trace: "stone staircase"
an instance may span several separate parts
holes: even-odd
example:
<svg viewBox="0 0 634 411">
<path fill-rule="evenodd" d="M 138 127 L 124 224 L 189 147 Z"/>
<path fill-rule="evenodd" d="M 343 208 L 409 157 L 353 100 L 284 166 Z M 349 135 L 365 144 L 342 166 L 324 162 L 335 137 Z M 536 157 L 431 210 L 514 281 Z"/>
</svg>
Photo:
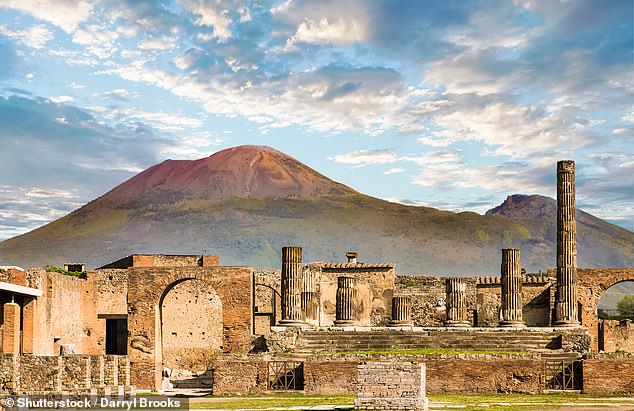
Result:
<svg viewBox="0 0 634 411">
<path fill-rule="evenodd" d="M 551 352 L 561 348 L 561 332 L 557 331 L 538 330 L 464 329 L 443 329 L 414 331 L 382 329 L 356 330 L 304 330 L 299 336 L 296 353 L 321 352 L 338 352 L 385 350 L 430 349 L 524 352 Z"/>
</svg>

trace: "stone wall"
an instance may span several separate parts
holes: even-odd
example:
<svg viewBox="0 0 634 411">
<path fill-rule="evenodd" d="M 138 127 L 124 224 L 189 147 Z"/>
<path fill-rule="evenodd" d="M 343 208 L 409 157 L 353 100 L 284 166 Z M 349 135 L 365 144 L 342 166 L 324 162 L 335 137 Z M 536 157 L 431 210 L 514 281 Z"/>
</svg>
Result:
<svg viewBox="0 0 634 411">
<path fill-rule="evenodd" d="M 304 381 L 306 394 L 321 394 L 325 395 L 340 394 L 351 394 L 355 392 L 351 391 L 357 382 L 357 361 L 306 361 L 304 364 Z"/>
<path fill-rule="evenodd" d="M 155 309 L 172 286 L 181 282 L 193 279 L 203 281 L 214 289 L 220 298 L 222 306 L 223 341 L 222 346 L 223 352 L 247 352 L 251 349 L 252 333 L 253 294 L 252 269 L 248 267 L 184 267 L 154 268 L 135 268 L 129 269 L 127 302 L 128 306 L 129 357 L 134 369 L 132 383 L 142 389 L 156 389 L 160 387 L 161 381 L 162 349 L 161 345 L 159 316 Z"/>
<path fill-rule="evenodd" d="M 598 304 L 602 295 L 610 286 L 623 281 L 634 280 L 634 268 L 578 268 L 577 273 L 578 278 L 577 285 L 577 294 L 580 307 L 579 313 L 582 326 L 588 328 L 592 341 L 592 350 L 598 350 L 599 322 L 597 311 Z M 553 269 L 549 269 L 549 276 L 556 271 Z"/>
<path fill-rule="evenodd" d="M 356 314 L 355 325 L 366 326 L 386 325 L 391 317 L 391 302 L 394 292 L 394 268 L 392 264 L 332 263 L 313 263 L 304 268 L 312 271 L 315 281 L 317 297 L 319 302 L 319 326 L 333 326 L 336 314 L 337 277 L 346 276 L 354 278 L 357 298 L 355 302 Z"/>
<path fill-rule="evenodd" d="M 254 272 L 254 294 L 255 300 L 254 305 L 255 327 L 255 335 L 269 335 L 270 331 L 270 326 L 277 324 L 281 317 L 281 270 L 258 270 Z"/>
<path fill-rule="evenodd" d="M 55 392 L 84 390 L 92 388 L 113 387 L 117 386 L 130 385 L 130 368 L 126 356 L 92 356 L 82 355 L 60 356 L 37 356 L 33 355 L 25 356 L 3 355 L 0 359 L 0 394 L 14 394 L 34 392 Z"/>
<path fill-rule="evenodd" d="M 268 364 L 266 360 L 256 359 L 252 359 L 247 361 L 231 360 L 220 360 L 215 362 L 212 367 L 213 371 L 213 395 L 232 394 L 236 394 L 240 395 L 247 394 L 258 394 L 266 391 L 268 382 Z"/>
<path fill-rule="evenodd" d="M 426 384 L 425 371 L 425 364 L 417 362 L 389 361 L 370 361 L 359 363 L 357 367 L 357 397 L 354 402 L 355 409 L 420 410 L 427 410 L 427 399 L 425 395 Z"/>
<path fill-rule="evenodd" d="M 583 393 L 588 394 L 602 395 L 615 394 L 634 394 L 634 361 L 632 356 L 627 357 L 615 358 L 597 356 L 597 358 L 588 359 L 583 361 L 582 369 L 583 377 Z"/>
<path fill-rule="evenodd" d="M 172 369 L 182 369 L 197 372 L 204 372 L 217 353 L 222 351 L 223 343 L 222 302 L 212 286 L 200 280 L 195 279 L 182 282 L 173 287 L 164 298 L 161 309 L 162 327 L 163 366 Z"/>
<path fill-rule="evenodd" d="M 446 301 L 445 282 L 446 276 L 436 276 L 398 275 L 395 280 L 396 284 L 395 295 L 410 297 L 412 302 L 412 318 L 416 326 L 442 326 L 445 319 Z M 468 319 L 472 326 L 489 327 L 494 327 L 498 325 L 500 319 L 501 295 L 500 277 L 467 277 L 467 286 L 466 299 Z M 550 326 L 550 310 L 551 302 L 550 288 L 553 280 L 543 276 L 524 277 L 522 289 L 523 313 L 524 323 L 529 326 Z"/>
<path fill-rule="evenodd" d="M 616 321 L 618 320 L 599 320 L 599 350 L 606 352 L 615 352 L 620 351 L 634 353 L 634 323 L 630 320 Z"/>
<path fill-rule="evenodd" d="M 411 305 L 412 319 L 415 326 L 442 326 L 446 316 L 446 302 L 445 281 L 446 277 L 440 276 L 432 276 L 398 275 L 395 280 L 396 284 L 395 295 L 402 296 L 409 296 L 411 299 Z M 466 299 L 468 319 L 473 326 L 474 320 L 474 312 L 476 309 L 476 290 L 475 286 L 477 281 L 476 277 L 467 277 L 467 292 Z"/>
</svg>

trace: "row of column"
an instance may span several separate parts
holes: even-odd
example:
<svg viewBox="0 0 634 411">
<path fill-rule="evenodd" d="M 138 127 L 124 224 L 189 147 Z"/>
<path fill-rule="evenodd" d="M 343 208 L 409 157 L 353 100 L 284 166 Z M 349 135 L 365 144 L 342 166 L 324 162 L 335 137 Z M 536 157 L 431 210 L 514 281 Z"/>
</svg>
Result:
<svg viewBox="0 0 634 411">
<path fill-rule="evenodd" d="M 318 310 L 313 275 L 310 271 L 304 273 L 302 269 L 302 247 L 282 247 L 282 274 L 281 278 L 282 310 L 281 325 L 299 325 L 316 318 Z M 522 281 L 519 249 L 503 249 L 501 269 L 501 316 L 500 327 L 514 327 L 523 326 L 522 315 Z M 450 327 L 465 327 L 470 325 L 467 315 L 466 295 L 467 285 L 465 278 L 447 278 L 445 282 L 446 300 L 446 318 L 444 325 Z M 356 309 L 355 305 L 356 295 L 355 278 L 341 275 L 338 279 L 338 286 L 336 294 L 336 326 L 346 326 L 353 325 L 356 318 Z M 392 299 L 392 319 L 389 326 L 401 326 L 412 325 L 410 297 L 399 296 Z"/>
</svg>

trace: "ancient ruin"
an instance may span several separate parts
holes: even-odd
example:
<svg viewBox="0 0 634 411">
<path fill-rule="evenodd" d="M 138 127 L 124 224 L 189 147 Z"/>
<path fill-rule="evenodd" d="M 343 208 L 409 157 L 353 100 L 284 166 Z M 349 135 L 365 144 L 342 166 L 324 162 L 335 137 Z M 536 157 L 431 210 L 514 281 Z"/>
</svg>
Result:
<svg viewBox="0 0 634 411">
<path fill-rule="evenodd" d="M 280 256 L 280 270 L 258 270 L 244 266 L 221 266 L 218 256 L 134 254 L 94 270 L 61 273 L 11 267 L 0 269 L 0 338 L 1 342 L 0 395 L 40 390 L 74 392 L 132 392 L 134 388 L 158 390 L 188 386 L 210 389 L 214 394 L 233 393 L 239 394 L 286 390 L 325 394 L 356 393 L 364 365 L 378 364 L 386 370 L 425 363 L 428 393 L 501 392 L 542 392 L 546 390 L 581 390 L 586 393 L 634 393 L 634 377 L 622 367 L 634 367 L 634 326 L 630 323 L 599 320 L 596 308 L 603 291 L 621 281 L 634 280 L 634 268 L 576 268 L 574 162 L 558 162 L 558 218 L 556 267 L 544 273 L 528 274 L 522 272 L 519 249 L 502 249 L 500 277 L 451 277 L 397 274 L 393 264 L 363 262 L 355 252 L 348 252 L 345 262 L 314 262 L 303 264 L 301 246 L 283 247 Z M 410 372 L 402 381 L 419 384 Z"/>
</svg>

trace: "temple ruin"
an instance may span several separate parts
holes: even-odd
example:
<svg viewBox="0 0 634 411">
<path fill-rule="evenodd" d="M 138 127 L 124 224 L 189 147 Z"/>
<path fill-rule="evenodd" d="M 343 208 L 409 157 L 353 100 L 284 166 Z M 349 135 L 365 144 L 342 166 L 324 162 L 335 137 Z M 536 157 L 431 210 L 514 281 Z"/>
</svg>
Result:
<svg viewBox="0 0 634 411">
<path fill-rule="evenodd" d="M 397 274 L 394 264 L 363 262 L 367 257 L 349 251 L 344 262 L 302 262 L 302 247 L 295 245 L 281 249 L 280 270 L 258 270 L 244 266 L 221 266 L 218 256 L 142 254 L 128 256 L 98 269 L 65 274 L 34 268 L 26 271 L 15 267 L 0 269 L 0 395 L 39 391 L 98 392 L 129 392 L 135 389 L 161 390 L 182 386 L 198 386 L 220 394 L 259 393 L 281 389 L 323 394 L 355 393 L 360 363 L 369 361 L 425 363 L 426 393 L 579 391 L 599 394 L 634 393 L 634 375 L 622 371 L 634 366 L 634 326 L 631 322 L 607 322 L 598 318 L 597 306 L 602 293 L 615 283 L 634 279 L 634 268 L 577 268 L 574 171 L 572 160 L 557 163 L 557 255 L 555 267 L 544 273 L 528 275 L 521 269 L 520 250 L 511 247 L 501 250 L 500 272 L 488 277 L 451 277 Z"/>
</svg>

